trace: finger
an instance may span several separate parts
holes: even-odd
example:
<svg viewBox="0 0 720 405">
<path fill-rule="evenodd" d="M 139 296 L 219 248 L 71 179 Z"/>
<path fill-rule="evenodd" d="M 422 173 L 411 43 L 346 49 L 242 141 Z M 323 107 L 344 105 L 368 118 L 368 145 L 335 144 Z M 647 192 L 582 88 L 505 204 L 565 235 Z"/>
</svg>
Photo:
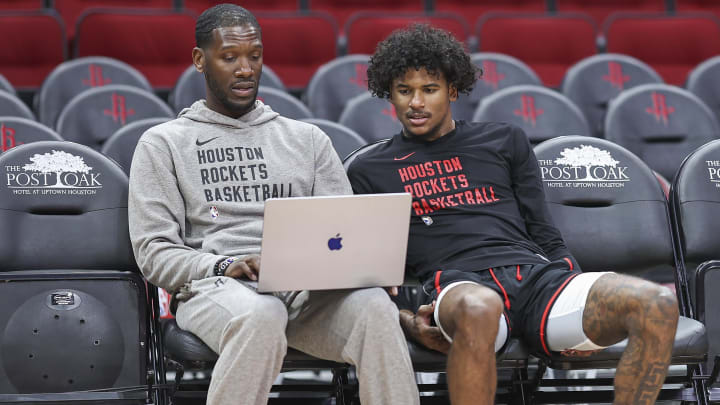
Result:
<svg viewBox="0 0 720 405">
<path fill-rule="evenodd" d="M 434 312 L 434 307 L 431 305 L 422 305 L 418 308 L 417 313 L 417 315 L 423 317 L 427 317 Z"/>
<path fill-rule="evenodd" d="M 388 293 L 392 296 L 398 296 L 399 291 L 397 286 L 393 286 L 388 288 Z"/>
<path fill-rule="evenodd" d="M 260 256 L 256 255 L 252 255 L 247 258 L 246 259 L 245 261 L 255 274 L 259 273 L 260 269 Z"/>
<path fill-rule="evenodd" d="M 238 263 L 238 268 L 240 271 L 239 277 L 240 275 L 240 277 L 244 276 L 251 280 L 255 281 L 257 277 L 253 271 L 247 263 L 243 261 L 242 261 Z"/>
</svg>

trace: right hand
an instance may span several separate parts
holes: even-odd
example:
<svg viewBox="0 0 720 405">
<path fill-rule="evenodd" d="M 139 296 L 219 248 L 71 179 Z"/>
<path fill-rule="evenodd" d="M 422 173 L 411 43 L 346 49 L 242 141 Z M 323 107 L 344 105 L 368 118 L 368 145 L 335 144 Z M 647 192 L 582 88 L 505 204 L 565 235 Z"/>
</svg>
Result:
<svg viewBox="0 0 720 405">
<path fill-rule="evenodd" d="M 228 267 L 225 273 L 225 276 L 235 278 L 246 278 L 253 281 L 257 281 L 260 269 L 260 256 L 256 254 L 252 254 L 246 256 L 241 259 L 234 262 Z"/>
<path fill-rule="evenodd" d="M 451 344 L 446 340 L 439 327 L 430 325 L 430 319 L 434 311 L 434 301 L 432 305 L 421 305 L 418 309 L 417 314 L 413 314 L 412 312 L 405 310 L 400 311 L 400 319 L 403 329 L 409 337 L 426 347 L 446 354 L 449 352 Z"/>
</svg>

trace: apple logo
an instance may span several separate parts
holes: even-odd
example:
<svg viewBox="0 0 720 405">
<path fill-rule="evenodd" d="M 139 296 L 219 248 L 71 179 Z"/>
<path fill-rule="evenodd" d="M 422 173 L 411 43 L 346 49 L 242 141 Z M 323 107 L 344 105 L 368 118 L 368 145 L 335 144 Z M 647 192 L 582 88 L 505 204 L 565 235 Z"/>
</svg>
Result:
<svg viewBox="0 0 720 405">
<path fill-rule="evenodd" d="M 341 238 L 339 233 L 334 237 L 329 239 L 328 242 L 328 248 L 331 250 L 340 250 L 342 247 L 342 243 L 341 245 L 342 238 Z"/>
</svg>

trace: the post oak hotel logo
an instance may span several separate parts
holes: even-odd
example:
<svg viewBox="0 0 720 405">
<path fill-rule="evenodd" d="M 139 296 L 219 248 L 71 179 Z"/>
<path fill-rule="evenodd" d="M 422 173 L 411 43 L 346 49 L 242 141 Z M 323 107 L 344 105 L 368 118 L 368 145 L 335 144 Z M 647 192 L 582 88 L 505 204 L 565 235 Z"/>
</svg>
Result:
<svg viewBox="0 0 720 405">
<path fill-rule="evenodd" d="M 716 186 L 714 187 L 720 188 L 720 160 L 706 160 L 707 169 L 710 182 Z"/>
<path fill-rule="evenodd" d="M 102 188 L 100 173 L 93 172 L 93 168 L 87 165 L 82 157 L 62 151 L 53 150 L 52 152 L 41 154 L 36 154 L 29 158 L 29 163 L 22 165 L 8 165 L 4 166 L 5 185 L 16 195 L 91 195 L 96 194 L 98 189 Z"/>
<path fill-rule="evenodd" d="M 623 165 L 612 157 L 610 152 L 590 145 L 580 145 L 579 147 L 565 148 L 560 152 L 560 156 L 554 160 L 548 159 L 538 159 L 542 177 L 546 187 L 553 188 L 617 188 L 624 187 L 624 183 L 630 180 L 627 173 L 628 167 Z"/>
</svg>

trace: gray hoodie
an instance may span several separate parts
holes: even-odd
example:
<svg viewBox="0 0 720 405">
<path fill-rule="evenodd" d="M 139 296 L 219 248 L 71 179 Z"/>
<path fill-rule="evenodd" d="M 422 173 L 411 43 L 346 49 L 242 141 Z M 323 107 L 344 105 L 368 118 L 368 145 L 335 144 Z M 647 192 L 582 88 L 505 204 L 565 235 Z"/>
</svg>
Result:
<svg viewBox="0 0 720 405">
<path fill-rule="evenodd" d="M 282 117 L 258 100 L 254 109 L 236 120 L 210 110 L 202 99 L 181 112 L 177 119 L 153 127 L 142 136 L 136 148 L 131 167 L 129 195 L 129 218 L 130 234 L 137 263 L 148 280 L 172 293 L 191 281 L 212 276 L 214 263 L 226 256 L 242 256 L 260 252 L 264 203 L 267 198 L 321 195 L 353 194 L 340 161 L 327 136 L 316 126 Z"/>
</svg>

